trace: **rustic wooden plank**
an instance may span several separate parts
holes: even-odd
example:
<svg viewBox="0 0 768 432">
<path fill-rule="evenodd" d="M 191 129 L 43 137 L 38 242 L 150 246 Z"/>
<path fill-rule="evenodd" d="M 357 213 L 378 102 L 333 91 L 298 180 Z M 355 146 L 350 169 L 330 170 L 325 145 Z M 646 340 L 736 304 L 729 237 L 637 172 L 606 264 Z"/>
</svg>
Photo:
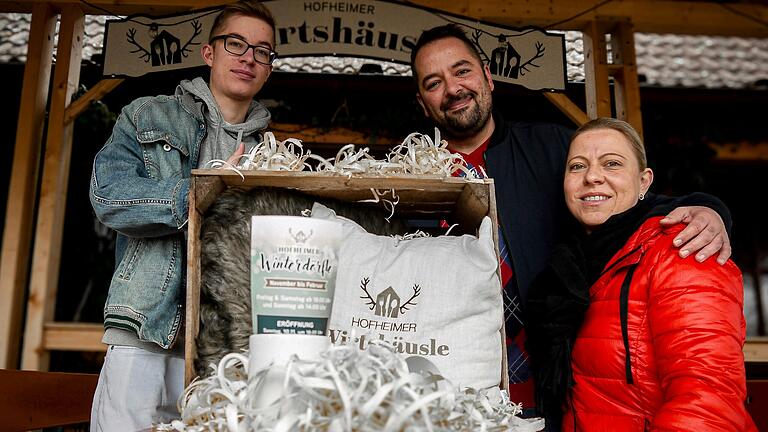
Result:
<svg viewBox="0 0 768 432">
<path fill-rule="evenodd" d="M 484 216 L 488 215 L 490 209 L 489 204 L 488 184 L 466 184 L 461 193 L 454 202 L 454 219 L 448 222 L 451 223 L 455 222 L 459 224 L 457 233 L 465 233 L 477 235 L 477 230 Z"/>
<path fill-rule="evenodd" d="M 59 39 L 48 123 L 44 160 L 31 272 L 30 291 L 27 303 L 27 314 L 22 353 L 22 369 L 45 370 L 48 366 L 48 353 L 43 344 L 43 330 L 45 322 L 53 320 L 58 280 L 71 152 L 73 126 L 64 124 L 65 109 L 78 86 L 83 45 L 84 23 L 84 12 L 76 5 L 63 7 L 59 31 Z"/>
<path fill-rule="evenodd" d="M 579 126 L 589 121 L 589 118 L 585 112 L 569 98 L 565 93 L 545 92 L 544 96 L 562 112 L 572 121 L 578 126 Z"/>
<path fill-rule="evenodd" d="M 745 362 L 764 363 L 768 363 L 768 337 L 751 337 L 746 339 L 743 350 Z"/>
<path fill-rule="evenodd" d="M 127 15 L 133 14 L 160 15 L 169 14 L 191 10 L 218 6 L 223 4 L 235 2 L 236 0 L 112 0 L 99 0 L 84 2 L 73 0 L 1 0 L 0 5 L 0 12 L 28 12 L 36 4 L 48 3 L 58 10 L 72 4 L 81 4 L 83 9 L 86 14 L 102 15 L 106 14 Z"/>
<path fill-rule="evenodd" d="M 20 341 L 24 292 L 28 279 L 29 253 L 33 226 L 34 208 L 38 178 L 38 163 L 40 155 L 47 97 L 49 86 L 56 15 L 50 6 L 42 3 L 34 5 L 28 45 L 28 60 L 25 66 L 20 102 L 12 170 L 7 202 L 0 266 L 0 318 L 0 361 L 0 368 L 17 368 Z"/>
<path fill-rule="evenodd" d="M 218 196 L 226 187 L 226 186 L 220 177 L 212 176 L 207 177 L 199 177 L 193 178 L 195 186 L 193 189 L 195 190 L 195 197 L 190 196 L 190 203 L 189 207 L 190 209 L 194 208 L 201 213 L 205 213 L 205 212 Z M 195 203 L 193 207 L 191 203 Z"/>
<path fill-rule="evenodd" d="M 488 185 L 487 193 L 488 195 L 488 215 L 491 219 L 494 228 L 493 233 L 493 238 L 496 256 L 500 257 L 500 252 L 501 248 L 500 241 L 502 240 L 499 235 L 499 226 L 495 190 L 495 184 L 492 180 Z M 501 388 L 505 390 L 509 391 L 509 374 L 507 350 L 506 335 L 505 320 L 502 320 L 502 324 L 500 332 L 502 351 L 502 365 Z M 501 266 L 497 266 L 497 275 L 501 283 L 501 271 Z M 500 285 L 502 291 L 504 287 Z"/>
<path fill-rule="evenodd" d="M 11 431 L 27 430 L 89 422 L 92 402 L 99 376 L 95 374 L 82 374 L 5 370 L 0 369 L 0 415 L 4 430 Z"/>
<path fill-rule="evenodd" d="M 460 178 L 436 176 L 424 176 L 418 177 L 402 175 L 354 177 L 320 174 L 308 171 L 296 172 L 264 171 L 243 171 L 241 175 L 232 170 L 208 169 L 194 169 L 191 174 L 201 177 L 213 176 L 218 177 L 229 187 L 275 186 L 279 187 L 300 188 L 301 190 L 359 188 L 365 189 L 374 188 L 380 189 L 399 188 L 433 190 L 452 190 L 461 191 L 467 181 Z"/>
<path fill-rule="evenodd" d="M 614 96 L 616 112 L 616 118 L 626 121 L 633 126 L 640 136 L 643 137 L 642 113 L 641 108 L 640 89 L 637 68 L 634 34 L 632 21 L 627 20 L 620 20 L 611 31 L 612 60 L 614 64 L 620 66 L 621 72 L 613 75 L 614 79 Z"/>
<path fill-rule="evenodd" d="M 586 108 L 587 115 L 591 119 L 599 117 L 611 117 L 611 96 L 609 84 L 609 76 L 607 66 L 607 50 L 605 38 L 605 31 L 600 22 L 592 21 L 583 28 L 583 43 L 585 76 Z"/>
<path fill-rule="evenodd" d="M 715 151 L 714 161 L 723 162 L 761 162 L 768 161 L 768 141 L 759 141 L 755 142 L 745 141 L 739 142 L 707 142 L 708 147 Z"/>
<path fill-rule="evenodd" d="M 201 256 L 201 229 L 202 215 L 197 205 L 198 185 L 205 185 L 211 202 L 215 199 L 213 189 L 210 189 L 211 179 L 207 178 L 199 178 L 192 176 L 190 183 L 188 221 L 187 264 L 186 306 L 185 323 L 185 386 L 189 384 L 196 375 L 193 361 L 197 358 L 196 340 L 199 330 L 199 315 L 201 272 L 200 260 Z M 218 185 L 224 185 L 220 181 Z"/>
<path fill-rule="evenodd" d="M 43 344 L 46 350 L 51 351 L 55 350 L 70 351 L 105 351 L 108 346 L 101 342 L 104 332 L 103 324 L 89 323 L 79 323 L 49 322 L 45 324 L 44 333 Z"/>
<path fill-rule="evenodd" d="M 465 180 L 454 178 L 445 178 L 436 176 L 431 178 L 418 178 L 402 176 L 392 177 L 351 177 L 323 175 L 310 172 L 282 172 L 244 171 L 242 177 L 233 171 L 223 170 L 193 170 L 193 174 L 197 177 L 196 200 L 198 209 L 203 215 L 216 196 L 226 187 L 235 187 L 248 189 L 256 187 L 275 187 L 294 190 L 310 196 L 359 203 L 365 206 L 380 206 L 381 204 L 369 201 L 374 199 L 373 189 L 382 193 L 394 188 L 399 199 L 396 211 L 398 215 L 422 217 L 426 213 L 433 213 L 445 216 L 455 211 L 455 203 L 467 184 Z M 382 199 L 392 199 L 388 193 Z"/>
<path fill-rule="evenodd" d="M 99 100 L 113 90 L 125 80 L 118 77 L 118 79 L 102 79 L 83 95 L 73 102 L 65 109 L 64 118 L 64 124 L 67 125 L 73 121 L 89 107 L 92 102 Z"/>
<path fill-rule="evenodd" d="M 569 18 L 573 18 L 554 27 L 561 30 L 578 30 L 589 21 L 605 15 L 630 17 L 635 23 L 638 32 L 737 36 L 746 37 L 768 37 L 768 29 L 758 21 L 768 21 L 768 6 L 763 2 L 731 2 L 726 5 L 736 12 L 731 12 L 714 1 L 640 0 L 626 0 L 610 2 L 594 8 L 599 3 L 595 0 L 551 0 L 547 1 L 515 0 L 412 0 L 412 3 L 476 19 L 517 27 L 534 25 L 545 28 Z M 90 0 L 83 6 L 87 14 L 104 14 L 103 9 L 122 15 L 138 13 L 151 14 L 163 14 L 213 6 L 228 3 L 235 0 Z M 0 12 L 29 12 L 35 4 L 49 2 L 56 6 L 74 2 L 74 0 L 0 0 Z M 754 20 L 738 14 L 750 15 Z"/>
<path fill-rule="evenodd" d="M 638 0 L 626 0 L 610 2 L 599 2 L 595 0 L 556 0 L 542 1 L 520 0 L 412 0 L 413 3 L 472 18 L 516 27 L 533 26 L 563 30 L 579 30 L 590 21 L 606 16 L 621 16 L 630 18 L 636 24 L 636 31 L 642 32 L 709 35 L 726 35 L 748 37 L 768 37 L 768 28 L 757 21 L 768 22 L 768 6 L 763 2 L 733 2 L 726 5 L 736 12 L 728 10 L 714 1 Z M 740 13 L 757 19 L 751 20 Z"/>
</svg>

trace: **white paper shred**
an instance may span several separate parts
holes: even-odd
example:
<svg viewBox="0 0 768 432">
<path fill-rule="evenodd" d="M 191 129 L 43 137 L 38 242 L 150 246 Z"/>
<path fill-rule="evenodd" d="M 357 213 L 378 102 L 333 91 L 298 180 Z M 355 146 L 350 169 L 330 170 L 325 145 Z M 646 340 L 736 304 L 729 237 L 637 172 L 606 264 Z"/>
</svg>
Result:
<svg viewBox="0 0 768 432">
<path fill-rule="evenodd" d="M 435 127 L 435 139 L 421 133 L 412 133 L 400 144 L 389 151 L 385 159 L 376 159 L 370 155 L 368 148 L 356 149 L 352 143 L 341 148 L 333 158 L 323 158 L 304 149 L 300 140 L 291 137 L 283 141 L 277 140 L 272 132 L 265 132 L 263 141 L 241 157 L 236 165 L 223 160 L 212 160 L 205 165 L 209 168 L 232 169 L 242 175 L 242 171 L 249 170 L 276 171 L 313 171 L 307 160 L 312 159 L 316 164 L 314 171 L 321 174 L 350 176 L 410 176 L 451 177 L 455 171 L 462 172 L 466 180 L 471 181 L 483 178 L 483 174 L 468 168 L 462 156 L 447 149 L 447 141 L 441 139 L 439 130 Z"/>
<path fill-rule="evenodd" d="M 387 156 L 388 163 L 401 167 L 402 173 L 416 175 L 435 175 L 449 177 L 456 171 L 464 172 L 466 179 L 477 179 L 479 175 L 466 167 L 466 163 L 461 155 L 450 152 L 447 148 L 447 141 L 441 140 L 439 130 L 435 127 L 435 137 L 434 141 L 428 136 L 418 133 L 412 133 L 399 145 L 392 149 Z"/>
<path fill-rule="evenodd" d="M 498 431 L 531 432 L 543 429 L 544 419 L 520 419 L 521 405 L 510 401 L 506 393 L 493 389 L 488 392 L 455 389 L 439 375 L 409 372 L 406 362 L 385 343 L 374 340 L 364 352 L 352 346 L 332 346 L 316 360 L 300 360 L 295 357 L 286 365 L 281 397 L 268 407 L 255 408 L 254 397 L 268 372 L 274 371 L 275 366 L 258 371 L 251 380 L 247 380 L 248 354 L 228 354 L 217 365 L 211 365 L 214 373 L 210 377 L 191 383 L 180 402 L 181 419 L 156 426 L 156 431 L 227 431 L 231 432 L 254 431 L 387 431 Z"/>
</svg>

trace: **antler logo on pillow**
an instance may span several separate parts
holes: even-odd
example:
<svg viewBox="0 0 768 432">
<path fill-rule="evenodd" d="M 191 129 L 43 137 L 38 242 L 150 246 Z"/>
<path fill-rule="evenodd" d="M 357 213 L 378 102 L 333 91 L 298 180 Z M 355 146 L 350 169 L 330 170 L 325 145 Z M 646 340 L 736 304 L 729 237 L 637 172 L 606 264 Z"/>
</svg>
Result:
<svg viewBox="0 0 768 432">
<path fill-rule="evenodd" d="M 410 307 L 418 305 L 413 300 L 420 295 L 421 289 L 418 284 L 414 284 L 413 288 L 413 294 L 406 302 L 401 305 L 399 296 L 395 290 L 390 286 L 377 295 L 376 300 L 373 299 L 368 291 L 367 285 L 370 281 L 369 277 L 361 280 L 360 288 L 365 292 L 365 296 L 360 296 L 361 299 L 367 300 L 366 304 L 370 310 L 373 310 L 375 315 L 382 317 L 395 318 L 409 310 Z"/>
</svg>

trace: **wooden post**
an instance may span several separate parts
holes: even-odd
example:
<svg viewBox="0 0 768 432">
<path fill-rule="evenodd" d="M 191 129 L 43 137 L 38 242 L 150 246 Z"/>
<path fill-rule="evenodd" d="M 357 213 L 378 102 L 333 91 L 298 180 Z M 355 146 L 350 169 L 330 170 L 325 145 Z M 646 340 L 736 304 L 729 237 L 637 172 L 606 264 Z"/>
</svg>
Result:
<svg viewBox="0 0 768 432">
<path fill-rule="evenodd" d="M 204 182 L 193 176 L 190 181 L 190 191 L 188 201 L 188 233 L 186 303 L 185 320 L 185 378 L 184 382 L 185 388 L 196 375 L 193 360 L 197 358 L 197 350 L 196 343 L 189 343 L 195 341 L 199 333 L 199 314 L 201 273 L 200 262 L 201 250 L 200 252 L 201 213 L 198 209 L 198 186 Z"/>
<path fill-rule="evenodd" d="M 753 262 L 748 271 L 751 275 L 753 279 L 753 286 L 755 297 L 757 321 L 757 332 L 758 336 L 766 336 L 765 317 L 763 306 L 763 297 L 761 288 L 761 276 L 764 270 L 761 264 L 764 255 L 761 252 L 760 245 L 756 238 L 753 241 Z"/>
<path fill-rule="evenodd" d="M 616 118 L 626 121 L 632 125 L 641 137 L 643 136 L 641 105 L 636 60 L 634 34 L 632 23 L 628 18 L 617 23 L 611 32 L 612 64 L 621 66 L 613 76 L 614 80 L 614 96 L 616 112 Z"/>
<path fill-rule="evenodd" d="M 611 98 L 609 84 L 609 77 L 607 61 L 607 50 L 604 29 L 600 22 L 593 20 L 588 23 L 583 30 L 583 43 L 585 72 L 586 110 L 590 119 L 601 117 L 611 117 Z"/>
<path fill-rule="evenodd" d="M 45 322 L 53 320 L 58 279 L 64 218 L 72 143 L 72 124 L 65 125 L 65 111 L 78 85 L 82 55 L 84 27 L 84 14 L 78 5 L 63 5 L 56 62 L 48 123 L 46 144 L 32 264 L 32 272 L 22 355 L 22 369 L 45 370 L 48 366 L 48 351 L 43 345 Z"/>
<path fill-rule="evenodd" d="M 632 125 L 642 137 L 643 131 L 640 95 L 635 52 L 633 26 L 629 18 L 606 18 L 590 21 L 583 30 L 587 114 L 590 119 L 601 117 L 612 117 L 611 93 L 609 78 L 614 78 L 613 98 L 616 118 L 626 121 Z M 610 34 L 611 52 L 611 62 L 607 58 L 607 43 L 606 38 Z"/>
<path fill-rule="evenodd" d="M 15 369 L 18 365 L 18 357 L 24 292 L 28 278 L 29 254 L 38 176 L 38 168 L 51 70 L 54 34 L 57 16 L 48 3 L 36 3 L 33 8 L 18 120 L 13 164 L 8 195 L 0 265 L 0 368 Z"/>
</svg>

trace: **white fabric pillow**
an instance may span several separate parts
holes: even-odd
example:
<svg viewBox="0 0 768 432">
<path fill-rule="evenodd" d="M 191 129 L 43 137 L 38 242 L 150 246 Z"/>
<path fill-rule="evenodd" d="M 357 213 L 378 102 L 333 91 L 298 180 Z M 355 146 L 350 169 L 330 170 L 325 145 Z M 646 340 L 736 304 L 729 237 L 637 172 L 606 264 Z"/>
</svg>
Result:
<svg viewBox="0 0 768 432">
<path fill-rule="evenodd" d="M 345 235 L 340 251 L 334 299 L 329 326 L 331 341 L 337 344 L 353 343 L 363 348 L 371 338 L 380 338 L 392 342 L 405 356 L 420 355 L 434 363 L 445 377 L 459 387 L 487 388 L 499 385 L 501 378 L 502 347 L 500 332 L 503 318 L 500 282 L 497 273 L 498 260 L 492 238 L 492 221 L 486 217 L 481 224 L 478 237 L 468 235 L 431 237 L 402 240 L 367 233 L 350 220 L 343 220 Z M 333 211 L 316 204 L 311 216 L 332 219 L 336 217 Z"/>
</svg>

